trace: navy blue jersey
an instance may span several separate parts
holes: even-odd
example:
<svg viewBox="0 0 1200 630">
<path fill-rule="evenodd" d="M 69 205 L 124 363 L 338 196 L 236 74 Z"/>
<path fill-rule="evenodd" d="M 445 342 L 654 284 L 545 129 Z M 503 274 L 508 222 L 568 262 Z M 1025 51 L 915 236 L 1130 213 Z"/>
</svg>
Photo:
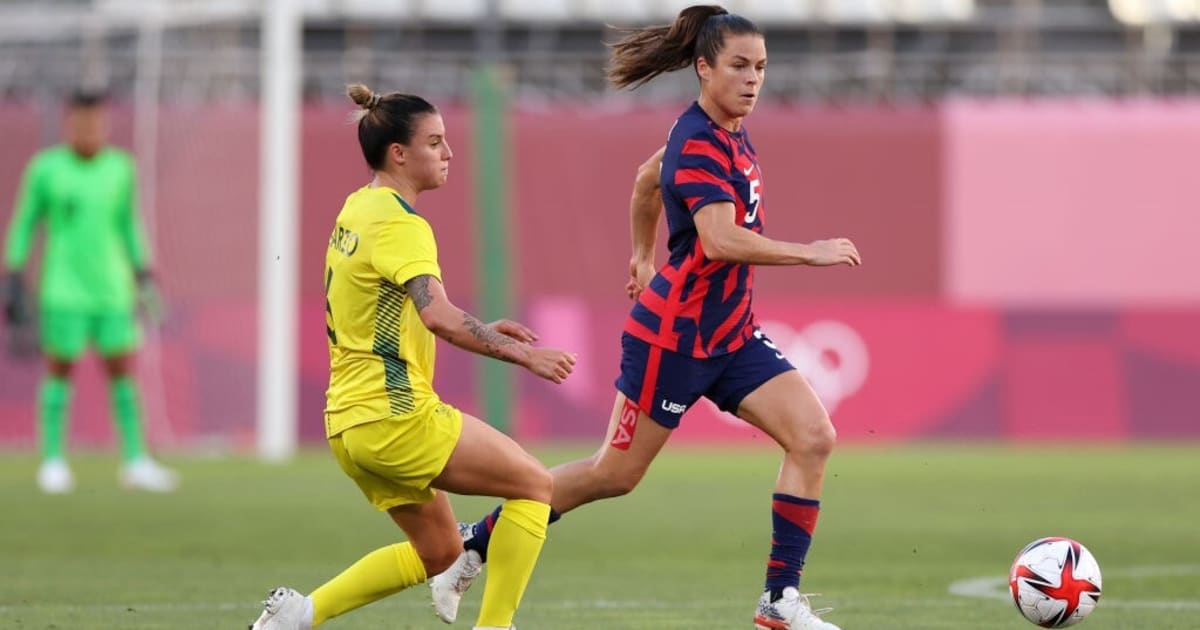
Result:
<svg viewBox="0 0 1200 630">
<path fill-rule="evenodd" d="M 753 148 L 744 127 L 733 133 L 715 124 L 696 102 L 676 120 L 669 135 L 660 176 L 661 191 L 669 230 L 670 258 L 642 292 L 627 321 L 624 331 L 638 339 L 673 352 L 701 358 L 721 355 L 737 350 L 752 336 L 755 325 L 751 309 L 753 274 L 752 265 L 713 261 L 704 254 L 692 213 L 707 205 L 727 201 L 735 206 L 734 221 L 740 226 L 760 234 L 763 229 L 762 179 Z"/>
</svg>

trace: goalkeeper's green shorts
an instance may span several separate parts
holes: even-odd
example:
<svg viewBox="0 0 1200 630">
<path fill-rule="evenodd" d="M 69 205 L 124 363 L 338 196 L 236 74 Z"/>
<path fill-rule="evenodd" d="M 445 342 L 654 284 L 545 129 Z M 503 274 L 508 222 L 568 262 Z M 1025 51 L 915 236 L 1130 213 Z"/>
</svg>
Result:
<svg viewBox="0 0 1200 630">
<path fill-rule="evenodd" d="M 52 309 L 43 309 L 40 321 L 40 338 L 43 352 L 52 357 L 66 361 L 76 361 L 92 343 L 100 355 L 105 358 L 123 355 L 136 349 L 140 341 L 140 329 L 135 312 L 91 313 Z"/>
</svg>

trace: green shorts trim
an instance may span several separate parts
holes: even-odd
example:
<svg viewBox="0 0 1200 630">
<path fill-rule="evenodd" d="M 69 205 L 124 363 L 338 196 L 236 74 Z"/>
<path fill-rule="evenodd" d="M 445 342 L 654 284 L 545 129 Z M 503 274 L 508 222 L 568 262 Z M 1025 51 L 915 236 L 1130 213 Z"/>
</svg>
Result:
<svg viewBox="0 0 1200 630">
<path fill-rule="evenodd" d="M 133 312 L 123 313 L 85 313 L 60 310 L 43 310 L 40 322 L 40 338 L 43 352 L 58 359 L 77 360 L 92 344 L 103 358 L 125 355 L 135 350 L 140 342 L 140 327 L 136 316 Z"/>
</svg>

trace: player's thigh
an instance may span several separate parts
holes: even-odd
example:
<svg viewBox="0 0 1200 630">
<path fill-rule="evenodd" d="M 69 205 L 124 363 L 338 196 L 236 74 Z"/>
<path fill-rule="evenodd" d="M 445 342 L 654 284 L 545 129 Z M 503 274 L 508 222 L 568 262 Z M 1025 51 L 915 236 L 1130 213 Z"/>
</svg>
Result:
<svg viewBox="0 0 1200 630">
<path fill-rule="evenodd" d="M 737 407 L 737 416 L 769 435 L 779 444 L 788 450 L 799 449 L 826 451 L 832 449 L 836 432 L 827 412 L 814 390 L 798 371 L 793 369 L 778 374 L 767 381 L 746 396 Z"/>
<path fill-rule="evenodd" d="M 461 413 L 447 405 L 438 405 L 428 411 L 408 416 L 397 416 L 351 427 L 329 439 L 330 447 L 343 471 L 352 479 L 372 504 L 383 512 L 400 505 L 429 503 L 437 495 L 432 482 L 444 469 L 458 441 L 461 430 Z"/>
<path fill-rule="evenodd" d="M 719 376 L 724 360 L 699 359 L 654 346 L 625 332 L 622 336 L 620 372 L 615 384 L 618 392 L 611 415 L 605 442 L 595 456 L 596 467 L 605 473 L 642 476 L 674 430 L 681 422 L 684 414 Z"/>
<path fill-rule="evenodd" d="M 462 413 L 462 431 L 445 467 L 433 482 L 434 487 L 459 494 L 493 496 L 509 499 L 531 499 L 549 503 L 552 490 L 552 478 L 544 466 L 511 438 L 479 419 Z"/>
<path fill-rule="evenodd" d="M 130 367 L 130 360 L 140 341 L 140 327 L 134 312 L 118 312 L 99 315 L 94 318 L 93 340 L 98 352 L 105 360 L 110 372 L 114 369 L 128 371 Z"/>
<path fill-rule="evenodd" d="M 90 336 L 91 322 L 92 318 L 91 314 L 62 310 L 46 309 L 41 314 L 39 325 L 39 337 L 43 353 L 53 360 L 67 364 L 74 363 L 86 350 Z"/>
<path fill-rule="evenodd" d="M 769 435 L 786 448 L 807 445 L 816 448 L 823 448 L 833 440 L 834 432 L 827 412 L 810 385 L 762 331 L 756 331 L 754 337 L 736 352 L 720 380 L 708 394 L 721 409 L 733 413 Z"/>
<path fill-rule="evenodd" d="M 594 456 L 594 467 L 601 475 L 618 480 L 629 479 L 631 485 L 642 477 L 670 437 L 672 430 L 653 420 L 623 393 L 617 392 L 604 442 Z"/>
</svg>

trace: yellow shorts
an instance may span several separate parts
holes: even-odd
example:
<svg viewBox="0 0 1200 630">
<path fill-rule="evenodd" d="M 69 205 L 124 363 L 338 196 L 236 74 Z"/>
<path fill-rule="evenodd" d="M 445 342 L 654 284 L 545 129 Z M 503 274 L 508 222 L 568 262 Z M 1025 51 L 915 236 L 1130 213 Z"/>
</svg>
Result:
<svg viewBox="0 0 1200 630">
<path fill-rule="evenodd" d="M 382 512 L 399 505 L 427 503 L 437 494 L 430 484 L 442 472 L 461 435 L 463 421 L 462 412 L 450 405 L 439 403 L 428 412 L 409 417 L 393 417 L 351 427 L 327 440 L 342 469 L 359 487 L 369 501 Z"/>
</svg>

